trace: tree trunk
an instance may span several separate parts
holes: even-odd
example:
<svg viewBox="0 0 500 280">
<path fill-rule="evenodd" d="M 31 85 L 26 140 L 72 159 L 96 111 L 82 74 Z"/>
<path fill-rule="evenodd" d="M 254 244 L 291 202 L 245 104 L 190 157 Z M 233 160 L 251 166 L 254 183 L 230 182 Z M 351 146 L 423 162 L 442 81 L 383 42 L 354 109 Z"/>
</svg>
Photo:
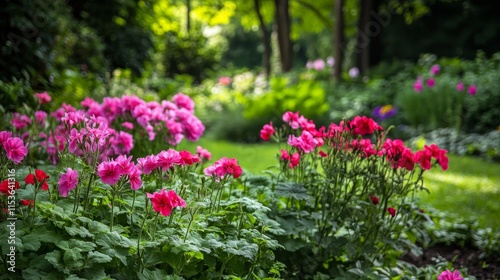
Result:
<svg viewBox="0 0 500 280">
<path fill-rule="evenodd" d="M 344 39 L 344 21 L 343 12 L 344 0 L 335 0 L 334 5 L 335 24 L 334 29 L 334 43 L 335 55 L 334 53 L 335 61 L 333 75 L 334 79 L 341 81 L 343 59 L 344 55 L 345 44 Z"/>
<path fill-rule="evenodd" d="M 191 10 L 191 0 L 186 0 L 186 20 L 187 18 L 186 26 L 186 30 L 189 35 L 191 28 L 191 20 L 190 16 Z"/>
<path fill-rule="evenodd" d="M 361 1 L 360 14 L 358 22 L 358 26 L 355 51 L 356 55 L 356 64 L 361 74 L 365 74 L 368 69 L 370 64 L 370 42 L 372 38 L 380 32 L 380 27 L 377 23 L 369 21 L 371 20 L 370 13 L 372 10 L 372 0 L 365 0 Z"/>
<path fill-rule="evenodd" d="M 264 50 L 262 55 L 263 65 L 265 72 L 266 77 L 268 78 L 270 77 L 271 69 L 270 56 L 271 58 L 271 50 L 269 34 L 268 32 L 264 21 L 260 10 L 260 0 L 254 0 L 254 9 L 258 17 L 262 43 L 264 47 Z"/>
<path fill-rule="evenodd" d="M 276 18 L 277 27 L 278 39 L 280 54 L 281 67 L 283 72 L 289 72 L 292 68 L 292 46 L 290 36 L 290 27 L 289 4 L 289 0 L 275 0 Z"/>
</svg>

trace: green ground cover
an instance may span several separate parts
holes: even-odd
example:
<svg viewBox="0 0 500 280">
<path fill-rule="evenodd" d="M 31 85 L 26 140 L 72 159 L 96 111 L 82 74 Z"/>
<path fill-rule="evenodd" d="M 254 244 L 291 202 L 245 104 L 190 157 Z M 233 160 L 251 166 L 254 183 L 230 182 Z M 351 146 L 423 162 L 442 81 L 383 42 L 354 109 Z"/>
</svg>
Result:
<svg viewBox="0 0 500 280">
<path fill-rule="evenodd" d="M 465 219 L 477 220 L 481 227 L 488 227 L 500 229 L 500 182 L 500 164 L 489 162 L 479 158 L 449 155 L 450 162 L 448 171 L 444 172 L 437 168 L 425 173 L 425 183 L 431 194 L 423 192 L 419 195 L 423 207 L 431 207 Z M 196 143 L 183 142 L 178 148 L 194 151 L 198 144 L 212 152 L 213 160 L 223 157 L 235 157 L 246 171 L 253 173 L 260 173 L 265 170 L 273 170 L 277 165 L 276 156 L 279 151 L 279 146 L 275 144 L 239 144 L 223 141 L 216 141 L 208 139 L 203 139 Z"/>
</svg>

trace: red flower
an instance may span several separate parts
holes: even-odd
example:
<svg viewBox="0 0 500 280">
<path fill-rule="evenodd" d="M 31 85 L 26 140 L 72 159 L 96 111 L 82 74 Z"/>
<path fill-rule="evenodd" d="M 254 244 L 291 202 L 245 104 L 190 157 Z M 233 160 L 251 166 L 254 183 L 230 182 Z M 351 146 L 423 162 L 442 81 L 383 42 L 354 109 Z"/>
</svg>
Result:
<svg viewBox="0 0 500 280">
<path fill-rule="evenodd" d="M 295 167 L 299 165 L 300 161 L 300 155 L 299 153 L 295 153 L 291 155 L 289 166 L 292 170 Z"/>
<path fill-rule="evenodd" d="M 0 193 L 4 193 L 8 195 L 10 195 L 10 191 L 11 189 L 9 187 L 9 180 L 5 180 L 0 183 Z M 14 188 L 15 189 L 19 189 L 20 187 L 19 182 L 15 181 Z"/>
<path fill-rule="evenodd" d="M 379 198 L 377 196 L 371 195 L 370 194 L 370 198 L 373 204 L 376 205 L 379 203 Z"/>
<path fill-rule="evenodd" d="M 350 123 L 353 129 L 353 133 L 358 135 L 362 135 L 371 134 L 378 130 L 382 130 L 382 127 L 377 124 L 372 118 L 369 118 L 365 116 L 361 117 L 360 116 L 356 116 Z"/>
<path fill-rule="evenodd" d="M 282 149 L 280 150 L 281 154 L 281 159 L 284 160 L 289 160 L 290 158 L 290 156 L 287 150 Z"/>
<path fill-rule="evenodd" d="M 266 141 L 270 140 L 271 136 L 273 135 L 275 131 L 271 121 L 270 124 L 268 124 L 264 125 L 260 132 L 260 136 L 262 140 Z"/>
<path fill-rule="evenodd" d="M 198 163 L 200 159 L 199 158 L 197 155 L 194 155 L 189 152 L 185 150 L 179 152 L 179 154 L 181 158 L 181 165 L 191 165 L 194 163 Z"/>
<path fill-rule="evenodd" d="M 224 157 L 215 162 L 214 164 L 209 166 L 205 168 L 204 172 L 207 176 L 211 176 L 215 175 L 220 178 L 224 177 L 227 173 L 231 175 L 235 178 L 239 178 L 240 177 L 242 173 L 242 169 L 238 164 L 237 160 L 233 158 L 229 159 Z"/>
<path fill-rule="evenodd" d="M 176 192 L 172 190 L 167 191 L 163 188 L 160 192 L 156 192 L 152 194 L 147 193 L 147 197 L 150 198 L 153 206 L 153 209 L 164 216 L 169 216 L 171 213 L 173 208 L 178 207 L 186 207 L 186 204 L 184 200 L 176 194 Z"/>
<path fill-rule="evenodd" d="M 324 157 L 323 158 L 328 156 L 329 155 L 325 152 L 321 150 L 319 152 L 320 157 Z"/>
<path fill-rule="evenodd" d="M 25 199 L 21 200 L 20 199 L 20 203 L 25 206 L 33 206 L 34 204 L 34 200 L 23 200 Z"/>
<path fill-rule="evenodd" d="M 49 177 L 44 171 L 40 170 L 36 169 L 38 170 L 35 170 L 35 174 L 31 174 L 31 173 L 26 176 L 24 180 L 26 184 L 30 184 L 34 185 L 37 183 L 42 183 L 41 188 L 43 190 L 48 190 L 48 185 L 47 181 L 49 178 Z"/>
<path fill-rule="evenodd" d="M 396 209 L 392 207 L 388 207 L 387 210 L 392 217 L 394 217 L 396 214 Z"/>
</svg>

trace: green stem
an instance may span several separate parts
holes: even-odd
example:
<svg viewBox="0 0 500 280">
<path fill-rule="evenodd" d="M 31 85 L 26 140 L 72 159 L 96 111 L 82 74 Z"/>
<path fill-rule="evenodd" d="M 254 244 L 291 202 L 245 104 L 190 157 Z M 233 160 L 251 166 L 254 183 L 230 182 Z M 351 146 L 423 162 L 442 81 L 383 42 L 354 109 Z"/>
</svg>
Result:
<svg viewBox="0 0 500 280">
<path fill-rule="evenodd" d="M 193 220 L 194 220 L 194 217 L 196 213 L 197 209 L 194 209 L 192 214 L 191 217 L 191 218 L 188 224 L 184 238 L 184 242 L 186 241 L 190 228 L 191 225 Z"/>
<path fill-rule="evenodd" d="M 140 243 L 142 238 L 142 234 L 144 227 L 146 221 L 149 213 L 149 211 L 147 211 L 147 199 L 146 201 L 146 213 L 143 220 L 141 224 L 140 230 L 138 235 L 137 246 L 137 252 L 139 260 L 139 271 L 142 271 L 142 259 L 140 251 Z"/>
<path fill-rule="evenodd" d="M 88 182 L 87 188 L 87 192 L 85 198 L 85 202 L 84 211 L 86 211 L 88 206 L 89 201 L 89 197 L 90 193 L 91 184 L 93 181 L 94 177 L 94 173 L 92 172 Z"/>
<path fill-rule="evenodd" d="M 153 232 L 152 236 L 152 240 L 154 240 L 157 227 L 159 212 L 157 212 L 155 218 Z"/>
</svg>

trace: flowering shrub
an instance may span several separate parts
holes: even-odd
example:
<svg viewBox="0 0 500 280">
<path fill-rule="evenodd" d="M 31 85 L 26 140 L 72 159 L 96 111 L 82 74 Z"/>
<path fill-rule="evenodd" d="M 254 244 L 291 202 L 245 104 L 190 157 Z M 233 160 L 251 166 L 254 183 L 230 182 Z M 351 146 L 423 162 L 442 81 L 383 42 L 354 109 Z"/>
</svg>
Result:
<svg viewBox="0 0 500 280">
<path fill-rule="evenodd" d="M 15 255 L 15 265 L 9 265 L 3 257 L 2 274 L 17 278 L 43 277 L 47 279 L 72 278 L 101 279 L 105 278 L 174 279 L 190 278 L 267 277 L 279 277 L 282 266 L 274 260 L 273 253 L 280 245 L 268 234 L 278 228 L 266 215 L 269 209 L 249 196 L 241 181 L 243 171 L 235 158 L 221 158 L 211 165 L 204 166 L 211 158 L 210 152 L 198 145 L 196 153 L 168 148 L 185 138 L 194 142 L 203 134 L 204 126 L 194 115 L 194 103 L 185 95 L 177 94 L 172 101 L 146 102 L 136 97 L 106 98 L 100 103 L 89 98 L 82 102 L 84 110 L 65 105 L 51 113 L 39 114 L 14 114 L 12 120 L 13 131 L 0 131 L 1 148 L 0 159 L 2 165 L 0 191 L 1 222 L 0 237 L 2 242 L 13 236 L 12 247 L 2 246 L 3 256 L 12 251 Z M 28 160 L 31 154 L 45 152 L 47 159 L 33 167 Z M 51 100 L 44 94 L 36 97 L 44 104 Z M 15 218 L 15 235 L 7 229 Z M 26 174 L 23 182 L 15 180 L 22 174 Z"/>
<path fill-rule="evenodd" d="M 474 98 L 477 92 L 477 87 L 474 83 L 469 84 L 465 84 L 462 80 L 449 74 L 440 74 L 440 65 L 433 65 L 428 74 L 418 77 L 411 88 L 407 85 L 406 89 L 402 90 L 399 94 L 397 102 L 407 122 L 414 127 L 420 127 L 426 130 L 449 127 L 460 130 L 462 125 L 462 116 L 465 109 L 464 105 L 468 103 L 467 99 Z"/>
<path fill-rule="evenodd" d="M 388 264 L 392 261 L 388 251 L 396 250 L 395 254 L 407 246 L 401 236 L 418 229 L 419 221 L 424 220 L 425 214 L 412 204 L 414 193 L 425 189 L 422 178 L 425 171 L 436 165 L 444 170 L 448 168 L 447 152 L 435 145 L 427 146 L 422 150 L 414 152 L 398 139 L 387 139 L 383 128 L 370 118 L 357 116 L 351 120 L 319 128 L 298 113 L 286 112 L 283 116 L 286 128 L 276 128 L 272 138 L 288 142 L 288 148 L 280 151 L 280 172 L 271 186 L 273 189 L 264 200 L 265 204 L 272 205 L 272 215 L 286 231 L 277 237 L 286 248 L 277 254 L 278 259 L 287 265 L 286 279 L 299 278 L 303 275 L 319 275 L 355 277 L 356 272 L 348 269 L 354 267 L 362 269 L 365 276 L 373 275 L 374 263 Z M 265 131 L 272 131 L 266 124 Z M 269 135 L 265 134 L 264 140 L 269 139 Z"/>
</svg>

